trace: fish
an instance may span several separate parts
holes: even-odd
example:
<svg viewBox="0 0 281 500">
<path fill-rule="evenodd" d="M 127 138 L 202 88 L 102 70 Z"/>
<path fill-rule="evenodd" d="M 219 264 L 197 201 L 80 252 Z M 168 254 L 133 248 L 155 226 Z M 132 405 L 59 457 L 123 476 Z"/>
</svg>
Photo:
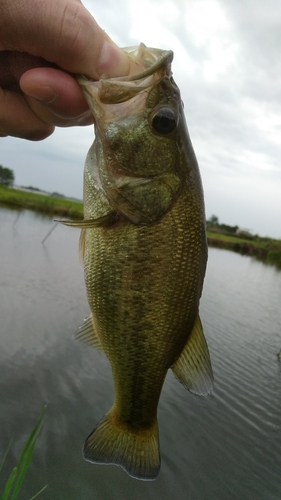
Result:
<svg viewBox="0 0 281 500">
<path fill-rule="evenodd" d="M 80 249 L 83 261 L 87 296 L 91 312 L 76 334 L 77 339 L 102 351 L 110 362 L 114 384 L 115 397 L 111 408 L 86 439 L 83 452 L 86 460 L 95 463 L 120 465 L 133 479 L 152 480 L 158 476 L 161 464 L 157 415 L 157 407 L 167 371 L 171 368 L 176 378 L 193 394 L 208 395 L 213 388 L 213 376 L 209 352 L 198 313 L 207 261 L 207 250 L 203 191 L 198 165 L 188 132 L 179 89 L 172 76 L 171 65 L 173 58 L 173 51 L 149 48 L 142 44 L 137 47 L 129 47 L 124 49 L 140 71 L 125 77 L 108 78 L 106 74 L 97 82 L 80 75 L 77 80 L 94 116 L 95 124 L 95 139 L 86 157 L 84 173 L 84 221 L 64 221 L 68 225 L 81 228 Z"/>
</svg>

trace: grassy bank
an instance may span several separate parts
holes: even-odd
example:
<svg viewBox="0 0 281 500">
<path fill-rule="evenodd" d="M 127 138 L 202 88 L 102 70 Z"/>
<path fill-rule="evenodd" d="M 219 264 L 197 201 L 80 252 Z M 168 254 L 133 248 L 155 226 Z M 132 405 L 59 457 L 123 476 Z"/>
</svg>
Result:
<svg viewBox="0 0 281 500">
<path fill-rule="evenodd" d="M 35 210 L 40 212 L 61 217 L 66 217 L 76 219 L 83 218 L 83 206 L 81 202 L 56 197 L 51 195 L 39 194 L 27 191 L 23 191 L 11 188 L 7 188 L 0 184 L 0 204 L 18 208 Z"/>
<path fill-rule="evenodd" d="M 51 195 L 47 195 L 7 188 L 0 184 L 0 204 L 18 208 L 35 210 L 44 213 L 61 217 L 66 217 L 72 219 L 79 219 L 83 218 L 83 206 L 82 202 L 60 198 Z M 266 263 L 275 265 L 281 270 L 281 240 L 277 240 L 269 238 L 264 238 L 257 236 L 249 238 L 245 237 L 240 237 L 224 234 L 217 232 L 207 231 L 208 244 L 211 246 L 231 250 L 244 255 L 248 255 L 256 258 Z"/>
<path fill-rule="evenodd" d="M 265 263 L 274 265 L 281 270 L 281 240 L 278 240 L 256 236 L 250 239 L 227 235 L 209 231 L 207 231 L 207 237 L 209 246 L 231 250 L 239 253 L 243 255 L 248 255 L 257 258 Z"/>
</svg>

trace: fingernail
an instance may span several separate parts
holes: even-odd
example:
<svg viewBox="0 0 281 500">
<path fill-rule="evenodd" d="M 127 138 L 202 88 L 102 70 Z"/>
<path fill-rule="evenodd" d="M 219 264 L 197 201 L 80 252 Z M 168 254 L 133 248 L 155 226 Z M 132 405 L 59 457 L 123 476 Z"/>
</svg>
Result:
<svg viewBox="0 0 281 500">
<path fill-rule="evenodd" d="M 56 99 L 58 95 L 52 87 L 48 86 L 39 86 L 34 88 L 30 87 L 27 92 L 25 89 L 25 94 L 47 105 L 51 104 Z"/>
<path fill-rule="evenodd" d="M 110 42 L 106 41 L 103 46 L 97 70 L 99 75 L 106 74 L 110 77 L 124 76 L 128 74 L 130 69 L 130 64 L 129 59 L 126 53 L 121 49 L 114 44 Z"/>
</svg>

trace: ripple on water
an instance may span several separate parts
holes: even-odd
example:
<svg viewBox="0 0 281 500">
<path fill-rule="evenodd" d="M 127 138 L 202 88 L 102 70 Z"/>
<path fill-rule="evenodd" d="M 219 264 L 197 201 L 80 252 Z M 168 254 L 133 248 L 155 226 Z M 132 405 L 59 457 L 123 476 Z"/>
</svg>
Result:
<svg viewBox="0 0 281 500">
<path fill-rule="evenodd" d="M 281 369 L 276 356 L 281 347 L 281 273 L 252 260 L 233 253 L 210 248 L 208 268 L 201 306 L 201 315 L 210 350 L 215 377 L 214 393 L 205 399 L 191 395 L 168 373 L 159 404 L 159 425 L 163 467 L 157 481 L 148 483 L 132 480 L 118 467 L 90 465 L 81 459 L 83 441 L 112 403 L 113 391 L 110 367 L 103 354 L 74 342 L 72 335 L 88 313 L 82 272 L 79 265 L 77 248 L 79 232 L 58 226 L 42 246 L 42 240 L 53 225 L 52 220 L 41 219 L 26 210 L 13 227 L 15 213 L 1 209 L 0 282 L 1 347 L 0 352 L 0 448 L 4 450 L 11 435 L 15 433 L 15 455 L 19 451 L 43 404 L 48 403 L 47 418 L 35 451 L 35 457 L 29 472 L 29 480 L 23 484 L 22 497 L 29 498 L 45 484 L 49 483 L 47 498 L 57 498 L 58 490 L 60 500 L 107 500 L 113 498 L 125 500 L 183 500 L 276 500 L 281 498 L 280 472 L 281 456 Z"/>
</svg>

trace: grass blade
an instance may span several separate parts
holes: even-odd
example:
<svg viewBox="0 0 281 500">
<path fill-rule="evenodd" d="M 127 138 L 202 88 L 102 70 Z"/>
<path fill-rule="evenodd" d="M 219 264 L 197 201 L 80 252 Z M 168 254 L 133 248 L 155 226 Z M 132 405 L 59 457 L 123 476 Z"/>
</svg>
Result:
<svg viewBox="0 0 281 500">
<path fill-rule="evenodd" d="M 7 456 L 11 447 L 13 440 L 13 436 L 10 441 L 4 454 L 4 456 L 0 464 L 0 474 L 1 472 L 1 471 L 5 462 Z"/>
<path fill-rule="evenodd" d="M 11 491 L 18 472 L 17 467 L 15 467 L 10 474 L 5 486 L 5 488 L 1 498 L 1 500 L 8 500 Z"/>
<path fill-rule="evenodd" d="M 37 422 L 26 443 L 21 455 L 17 468 L 17 478 L 13 493 L 11 499 L 12 500 L 16 500 L 19 491 L 23 480 L 25 475 L 33 453 L 36 441 L 43 425 L 46 408 L 46 406 L 44 406 L 39 417 Z"/>
<path fill-rule="evenodd" d="M 34 500 L 35 499 L 46 489 L 48 485 L 45 485 L 44 487 L 33 496 L 32 497 L 30 500 Z"/>
<path fill-rule="evenodd" d="M 16 500 L 23 480 L 30 462 L 38 436 L 40 432 L 44 421 L 46 406 L 44 406 L 34 428 L 29 436 L 21 454 L 19 461 L 17 465 L 11 472 L 6 483 L 3 493 L 0 500 Z M 1 471 L 13 441 L 13 438 L 12 438 L 6 450 L 3 458 L 0 465 L 0 471 Z M 46 485 L 29 500 L 32 500 L 36 498 L 46 489 L 47 485 Z"/>
</svg>

